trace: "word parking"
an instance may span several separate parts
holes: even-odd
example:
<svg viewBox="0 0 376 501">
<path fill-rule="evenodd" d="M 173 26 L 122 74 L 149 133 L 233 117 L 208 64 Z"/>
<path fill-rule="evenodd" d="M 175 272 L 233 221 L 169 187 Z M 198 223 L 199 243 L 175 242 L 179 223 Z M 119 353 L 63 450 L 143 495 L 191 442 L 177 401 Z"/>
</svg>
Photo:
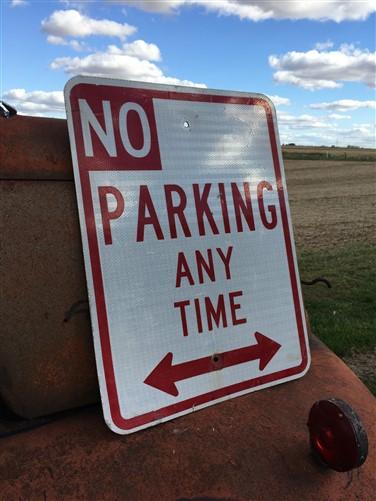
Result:
<svg viewBox="0 0 376 501">
<path fill-rule="evenodd" d="M 240 188 L 237 183 L 233 182 L 228 186 L 223 183 L 218 183 L 215 192 L 215 199 L 220 206 L 220 217 L 217 221 L 213 215 L 214 208 L 209 204 L 208 198 L 213 186 L 209 183 L 205 183 L 201 188 L 199 184 L 192 184 L 192 190 L 189 194 L 194 202 L 194 226 L 200 236 L 204 236 L 210 232 L 214 234 L 249 231 L 255 231 L 255 226 L 250 186 L 248 182 L 244 182 Z M 188 222 L 185 213 L 188 195 L 180 185 L 165 185 L 160 190 L 165 203 L 163 215 L 158 215 L 153 202 L 153 196 L 147 185 L 140 185 L 138 194 L 137 231 L 135 238 L 138 243 L 144 241 L 146 228 L 150 226 L 154 231 L 154 235 L 159 241 L 168 238 L 177 238 L 177 224 L 181 227 L 184 237 L 191 237 L 194 230 Z M 98 188 L 105 242 L 107 245 L 112 243 L 110 221 L 124 215 L 126 203 L 125 198 L 119 189 L 113 186 L 102 186 Z M 277 221 L 277 214 L 275 204 L 264 205 L 264 190 L 273 191 L 271 183 L 263 180 L 259 182 L 255 191 L 261 223 L 263 227 L 269 230 L 275 228 Z M 161 216 L 167 216 L 169 231 L 167 235 L 163 233 L 160 221 Z M 232 224 L 229 213 L 229 204 L 226 194 L 226 186 L 231 195 L 231 203 L 233 215 Z M 115 208 L 110 210 L 107 199 L 111 195 L 116 201 Z M 174 203 L 174 195 L 178 201 Z M 159 192 L 155 195 L 161 197 Z"/>
</svg>

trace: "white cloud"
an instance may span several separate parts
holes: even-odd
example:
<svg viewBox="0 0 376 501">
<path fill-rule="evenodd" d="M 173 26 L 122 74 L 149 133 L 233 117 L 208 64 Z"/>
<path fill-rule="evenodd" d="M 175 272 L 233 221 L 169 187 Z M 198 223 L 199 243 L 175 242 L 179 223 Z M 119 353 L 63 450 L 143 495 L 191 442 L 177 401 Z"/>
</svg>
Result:
<svg viewBox="0 0 376 501">
<path fill-rule="evenodd" d="M 83 42 L 74 39 L 72 40 L 67 40 L 61 37 L 52 35 L 48 35 L 47 39 L 48 43 L 49 43 L 53 45 L 59 45 L 68 46 L 72 48 L 77 51 L 88 50 L 88 49 L 87 45 Z"/>
<path fill-rule="evenodd" d="M 335 145 L 341 147 L 345 147 L 350 145 L 367 148 L 375 148 L 376 144 L 375 143 L 374 135 L 365 130 L 356 128 L 340 129 L 334 129 L 330 131 L 326 130 L 326 134 L 321 134 L 317 131 L 306 131 L 296 136 L 296 134 L 287 132 L 285 133 L 281 133 L 281 142 L 286 144 L 293 143 L 300 145 L 313 146 L 328 146 Z"/>
<path fill-rule="evenodd" d="M 319 51 L 315 49 L 305 52 L 292 51 L 280 56 L 271 55 L 269 58 L 269 63 L 272 68 L 277 70 L 274 74 L 274 80 L 279 83 L 296 85 L 309 90 L 314 90 L 326 88 L 331 89 L 341 87 L 343 81 L 354 82 L 361 82 L 371 87 L 375 87 L 376 52 L 372 53 L 367 50 L 356 49 L 353 45 L 342 45 L 339 50 L 327 51 Z"/>
<path fill-rule="evenodd" d="M 318 51 L 324 50 L 330 48 L 332 48 L 334 44 L 329 40 L 325 42 L 319 42 L 315 44 L 315 49 L 320 50 Z"/>
<path fill-rule="evenodd" d="M 124 44 L 122 48 L 119 48 L 115 46 L 110 46 L 114 54 L 124 54 L 149 61 L 161 61 L 161 54 L 159 49 L 157 45 L 140 40 L 136 40 L 131 43 Z"/>
<path fill-rule="evenodd" d="M 35 116 L 49 116 L 64 117 L 65 115 L 64 100 L 63 91 L 40 91 L 40 90 L 29 92 L 21 88 L 17 89 L 12 89 L 8 91 L 3 95 L 3 99 L 8 102 L 16 108 L 18 113 Z"/>
<path fill-rule="evenodd" d="M 62 37 L 53 35 L 48 35 L 47 39 L 48 43 L 55 45 L 67 45 L 67 41 Z"/>
<path fill-rule="evenodd" d="M 268 95 L 268 97 L 272 100 L 274 105 L 277 107 L 283 105 L 283 106 L 287 106 L 291 104 L 290 99 L 276 95 Z"/>
<path fill-rule="evenodd" d="M 87 0 L 60 0 L 58 1 L 66 7 L 66 8 L 70 7 L 75 9 L 79 9 L 83 8 L 83 5 L 89 1 Z"/>
<path fill-rule="evenodd" d="M 352 119 L 351 115 L 345 115 L 336 113 L 332 113 L 328 115 L 328 119 L 329 118 L 336 120 Z"/>
<path fill-rule="evenodd" d="M 189 3 L 191 4 L 194 2 L 188 2 L 185 0 L 152 0 L 154 1 L 146 0 L 136 0 L 138 1 L 130 0 L 116 0 L 116 3 L 130 5 L 128 6 L 136 7 L 140 9 L 148 12 L 165 13 L 174 13 L 182 6 Z M 112 4 L 113 0 L 106 0 Z"/>
<path fill-rule="evenodd" d="M 315 129 L 317 128 L 322 129 L 330 128 L 333 126 L 329 122 L 314 116 L 307 114 L 297 115 L 299 116 L 278 112 L 278 123 L 281 125 L 286 125 L 290 129 L 306 129 L 304 128 Z"/>
<path fill-rule="evenodd" d="M 328 140 L 331 139 L 331 144 L 337 144 L 341 146 L 353 145 L 363 147 L 374 148 L 376 147 L 375 132 L 370 124 L 354 124 L 353 126 L 345 129 L 339 128 L 338 129 L 334 128 L 328 136 Z"/>
<path fill-rule="evenodd" d="M 295 115 L 278 112 L 278 121 L 281 143 L 293 143 L 301 145 L 330 145 L 335 144 L 339 146 L 346 146 L 350 144 L 362 147 L 375 147 L 375 142 L 374 127 L 371 123 L 355 124 L 349 127 L 339 127 L 336 122 L 339 118 L 338 115 L 332 116 L 328 115 L 320 117 L 316 117 L 309 115 Z M 352 118 L 342 114 L 340 118 Z"/>
<path fill-rule="evenodd" d="M 80 74 L 107 77 L 115 77 L 150 82 L 164 83 L 174 85 L 186 85 L 200 87 L 207 87 L 202 83 L 195 83 L 189 80 L 182 80 L 178 78 L 166 76 L 163 72 L 155 63 L 151 62 L 161 58 L 159 49 L 156 45 L 147 43 L 141 40 L 129 44 L 125 44 L 121 47 L 113 45 L 108 46 L 106 50 L 92 53 L 84 57 L 60 57 L 55 59 L 51 64 L 51 68 L 55 70 L 62 70 L 66 73 L 72 75 Z"/>
<path fill-rule="evenodd" d="M 26 5 L 29 3 L 25 0 L 11 0 L 11 7 L 16 7 Z"/>
<path fill-rule="evenodd" d="M 122 40 L 135 33 L 136 28 L 126 23 L 122 24 L 108 19 L 94 19 L 87 16 L 74 9 L 54 11 L 49 18 L 44 19 L 41 24 L 43 31 L 48 35 L 57 38 L 73 37 L 80 38 L 97 35 L 116 37 Z"/>
<path fill-rule="evenodd" d="M 365 108 L 372 109 L 376 109 L 376 100 L 366 100 L 364 101 L 348 99 L 339 100 L 330 102 L 324 102 L 311 104 L 308 106 L 312 109 L 318 109 L 334 111 L 343 112 Z"/>
<path fill-rule="evenodd" d="M 150 12 L 169 13 L 174 13 L 184 6 L 202 6 L 209 11 L 213 11 L 221 15 L 233 15 L 245 20 L 260 21 L 267 19 L 307 19 L 321 21 L 332 20 L 338 22 L 349 20 L 365 20 L 375 9 L 375 4 L 373 0 L 352 1 L 344 0 L 321 0 L 316 2 L 304 0 L 190 0 L 140 0 L 136 2 L 132 0 L 117 0 L 117 3 L 122 3 L 137 7 Z"/>
</svg>

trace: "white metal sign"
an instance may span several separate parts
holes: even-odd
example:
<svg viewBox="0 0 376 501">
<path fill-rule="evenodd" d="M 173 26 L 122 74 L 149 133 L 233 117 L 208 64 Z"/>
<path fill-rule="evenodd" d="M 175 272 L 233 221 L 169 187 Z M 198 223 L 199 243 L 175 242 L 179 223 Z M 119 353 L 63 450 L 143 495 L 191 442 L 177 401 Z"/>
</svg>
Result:
<svg viewBox="0 0 376 501">
<path fill-rule="evenodd" d="M 65 96 L 83 243 L 98 372 L 105 419 L 112 430 L 119 433 L 129 433 L 224 400 L 302 376 L 308 370 L 309 356 L 305 322 L 289 212 L 285 180 L 273 106 L 263 95 L 80 77 L 68 81 Z"/>
</svg>

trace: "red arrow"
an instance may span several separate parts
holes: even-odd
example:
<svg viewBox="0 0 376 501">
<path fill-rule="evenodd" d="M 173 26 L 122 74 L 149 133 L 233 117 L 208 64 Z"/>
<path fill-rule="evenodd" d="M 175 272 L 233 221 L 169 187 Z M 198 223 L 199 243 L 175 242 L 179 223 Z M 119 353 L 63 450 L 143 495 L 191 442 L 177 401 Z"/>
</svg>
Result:
<svg viewBox="0 0 376 501">
<path fill-rule="evenodd" d="M 173 354 L 170 352 L 162 359 L 145 380 L 144 383 L 169 394 L 173 396 L 178 396 L 179 392 L 176 386 L 176 382 L 194 377 L 232 366 L 259 359 L 259 370 L 262 371 L 274 356 L 280 348 L 280 344 L 258 332 L 255 333 L 257 344 L 233 350 L 194 360 L 172 365 Z"/>
</svg>

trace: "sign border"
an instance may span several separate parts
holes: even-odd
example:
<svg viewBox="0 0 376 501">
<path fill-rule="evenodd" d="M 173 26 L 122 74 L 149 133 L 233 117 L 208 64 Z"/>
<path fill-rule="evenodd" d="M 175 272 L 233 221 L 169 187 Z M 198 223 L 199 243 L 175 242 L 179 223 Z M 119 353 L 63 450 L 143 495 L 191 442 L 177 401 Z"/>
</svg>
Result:
<svg viewBox="0 0 376 501">
<path fill-rule="evenodd" d="M 261 94 L 256 94 L 177 86 L 172 86 L 103 78 L 78 76 L 69 80 L 65 86 L 64 92 L 78 206 L 91 316 L 97 367 L 104 417 L 107 424 L 114 432 L 122 434 L 130 433 L 188 413 L 225 400 L 267 387 L 302 377 L 308 371 L 310 363 L 309 346 L 296 256 L 289 208 L 286 202 L 285 192 L 286 182 L 281 166 L 283 165 L 274 106 L 270 99 Z M 238 383 L 160 408 L 132 418 L 124 418 L 121 414 L 113 364 L 98 242 L 90 184 L 90 170 L 79 166 L 78 162 L 75 132 L 79 131 L 78 124 L 73 122 L 73 116 L 71 106 L 71 93 L 74 88 L 82 84 L 132 88 L 136 90 L 141 89 L 153 98 L 236 104 L 261 105 L 266 113 L 274 169 L 276 178 L 286 251 L 302 360 L 298 366 L 286 369 Z"/>
</svg>

